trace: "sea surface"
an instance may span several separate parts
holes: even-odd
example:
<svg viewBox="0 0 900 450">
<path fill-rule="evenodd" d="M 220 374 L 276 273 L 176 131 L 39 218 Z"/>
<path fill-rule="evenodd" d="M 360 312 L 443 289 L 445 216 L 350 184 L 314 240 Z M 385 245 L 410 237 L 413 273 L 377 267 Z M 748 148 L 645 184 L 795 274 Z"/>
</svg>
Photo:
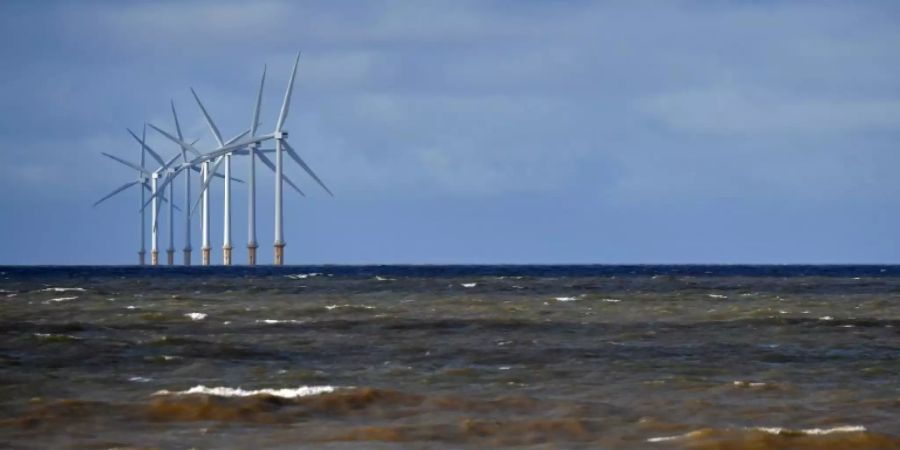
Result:
<svg viewBox="0 0 900 450">
<path fill-rule="evenodd" d="M 0 267 L 0 448 L 30 449 L 187 448 L 262 449 L 524 448 L 543 449 L 900 449 L 900 266 L 646 266 L 312 266 L 271 268 Z"/>
</svg>

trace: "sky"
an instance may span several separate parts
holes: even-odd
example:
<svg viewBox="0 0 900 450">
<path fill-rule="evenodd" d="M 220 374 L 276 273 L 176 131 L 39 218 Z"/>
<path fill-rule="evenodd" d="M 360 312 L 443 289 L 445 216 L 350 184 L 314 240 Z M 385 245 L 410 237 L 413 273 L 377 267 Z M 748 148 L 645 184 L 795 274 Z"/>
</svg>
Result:
<svg viewBox="0 0 900 450">
<path fill-rule="evenodd" d="M 331 198 L 290 161 L 285 172 L 305 190 L 307 198 L 285 190 L 286 262 L 290 264 L 428 263 L 900 263 L 900 3 L 893 1 L 320 1 L 254 1 L 130 2 L 89 0 L 76 2 L 0 1 L 0 61 L 0 264 L 134 264 L 140 244 L 139 192 L 130 189 L 94 208 L 93 202 L 137 174 L 100 155 L 100 151 L 138 162 L 141 150 L 125 129 L 140 130 L 145 122 L 173 130 L 169 101 L 174 100 L 186 135 L 205 151 L 216 145 L 188 89 L 194 87 L 226 137 L 248 129 L 263 65 L 268 66 L 260 130 L 272 131 L 296 51 L 303 51 L 287 126 L 289 141 L 336 194 Z M 274 178 L 261 167 L 258 182 L 259 261 L 272 261 Z M 234 262 L 246 261 L 246 187 L 234 185 Z M 222 261 L 222 183 L 213 183 L 211 209 L 213 261 Z M 160 135 L 148 130 L 148 144 L 168 158 L 180 150 Z M 184 247 L 183 215 L 175 213 L 175 249 Z M 200 222 L 194 217 L 194 263 L 199 262 Z M 168 247 L 167 210 L 162 216 L 160 248 Z M 247 178 L 246 158 L 237 158 L 234 176 Z M 175 204 L 185 207 L 179 179 Z"/>
</svg>

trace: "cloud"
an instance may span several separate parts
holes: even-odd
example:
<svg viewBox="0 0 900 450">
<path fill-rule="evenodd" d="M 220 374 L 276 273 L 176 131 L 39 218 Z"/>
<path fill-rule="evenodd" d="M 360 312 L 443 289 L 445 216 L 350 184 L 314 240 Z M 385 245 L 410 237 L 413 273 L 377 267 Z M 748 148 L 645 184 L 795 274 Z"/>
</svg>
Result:
<svg viewBox="0 0 900 450">
<path fill-rule="evenodd" d="M 781 133 L 829 134 L 855 132 L 900 130 L 900 99 L 855 99 L 799 98 L 794 93 L 759 89 L 744 89 L 724 87 L 711 87 L 661 94 L 636 100 L 636 109 L 671 129 L 684 132 L 756 135 Z"/>
</svg>

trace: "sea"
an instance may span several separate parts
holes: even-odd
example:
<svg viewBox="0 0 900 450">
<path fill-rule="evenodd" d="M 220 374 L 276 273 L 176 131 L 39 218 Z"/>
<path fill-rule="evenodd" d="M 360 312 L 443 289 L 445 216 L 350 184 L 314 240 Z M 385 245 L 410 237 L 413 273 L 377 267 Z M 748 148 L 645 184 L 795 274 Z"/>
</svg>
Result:
<svg viewBox="0 0 900 450">
<path fill-rule="evenodd" d="M 0 267 L 0 449 L 452 449 L 900 449 L 900 266 L 672 266 L 658 265 L 328 266 L 275 267 Z"/>
</svg>

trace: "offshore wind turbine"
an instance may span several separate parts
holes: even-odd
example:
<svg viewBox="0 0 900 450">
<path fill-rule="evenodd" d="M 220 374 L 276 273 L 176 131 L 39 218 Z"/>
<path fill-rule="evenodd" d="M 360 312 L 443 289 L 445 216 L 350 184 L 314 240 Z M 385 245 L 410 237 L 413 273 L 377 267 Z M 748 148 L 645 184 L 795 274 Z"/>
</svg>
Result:
<svg viewBox="0 0 900 450">
<path fill-rule="evenodd" d="M 151 173 L 151 221 L 152 225 L 151 230 L 151 265 L 158 266 L 158 224 L 159 212 L 158 197 L 164 196 L 162 188 L 159 185 L 159 179 L 167 180 L 171 172 L 170 168 L 177 159 L 178 155 L 165 162 L 146 144 L 146 140 L 139 138 L 129 129 L 128 132 L 136 140 L 152 155 L 156 155 L 157 160 L 162 165 Z M 173 259 L 174 245 L 173 226 L 174 204 L 170 200 L 169 217 L 169 238 L 170 242 L 169 246 L 168 259 L 169 265 L 173 265 Z M 170 188 L 170 199 L 173 192 Z"/>
<path fill-rule="evenodd" d="M 185 225 L 184 234 L 185 244 L 183 250 L 183 263 L 186 267 L 191 265 L 191 255 L 192 251 L 191 240 L 191 222 L 192 214 L 189 213 L 185 215 Z M 185 177 L 184 196 L 186 208 L 190 204 L 191 198 L 191 170 L 185 170 Z M 184 141 L 173 99 L 170 103 L 177 135 L 180 140 Z M 190 161 L 187 155 L 188 150 L 194 152 L 194 156 L 200 156 L 199 152 L 190 147 L 179 144 L 182 156 L 183 164 L 188 164 Z M 194 166 L 191 166 L 191 169 L 201 171 Z M 169 182 L 170 192 L 173 184 Z M 177 173 L 173 173 L 173 178 Z"/>
<path fill-rule="evenodd" d="M 283 154 L 286 153 L 296 162 L 328 193 L 333 196 L 331 191 L 297 153 L 295 149 L 287 142 L 288 133 L 283 129 L 284 123 L 289 110 L 290 100 L 299 62 L 300 53 L 298 53 L 294 63 L 292 72 L 275 129 L 273 133 L 260 136 L 252 136 L 248 139 L 240 140 L 247 132 L 227 142 L 220 142 L 219 148 L 213 150 L 194 160 L 192 164 L 207 164 L 215 159 L 214 173 L 224 160 L 226 155 L 235 154 L 251 153 L 250 147 L 254 146 L 252 153 L 268 166 L 275 172 L 275 265 L 282 265 L 284 260 L 284 248 L 285 244 L 283 230 L 283 183 L 287 183 L 298 192 L 303 193 L 283 173 Z M 265 150 L 258 150 L 254 145 L 271 139 L 275 139 L 276 145 L 275 151 L 276 161 L 273 165 L 264 155 Z M 154 129 L 181 146 L 191 147 L 193 146 L 153 125 L 148 124 Z M 208 114 L 204 114 L 213 133 L 217 135 L 217 129 L 213 124 Z M 201 188 L 201 192 L 205 193 L 211 179 L 206 177 Z M 191 210 L 191 214 L 201 200 L 202 196 Z M 259 122 L 254 119 L 254 126 Z M 262 101 L 258 97 L 258 104 Z M 201 110 L 205 111 L 201 104 Z"/>
<path fill-rule="evenodd" d="M 149 152 L 154 159 L 159 162 L 163 160 L 156 152 L 142 144 L 143 140 L 138 141 L 142 143 L 141 150 L 141 161 L 140 165 L 135 164 L 104 152 L 100 152 L 105 156 L 138 172 L 138 179 L 123 185 L 114 190 L 94 203 L 93 206 L 97 206 L 108 199 L 125 190 L 135 185 L 141 185 L 141 212 L 140 236 L 141 240 L 139 253 L 139 265 L 145 265 L 145 242 L 146 238 L 145 225 L 146 221 L 145 210 L 145 190 L 150 191 L 151 195 L 155 197 L 154 192 L 149 183 L 153 178 L 153 172 L 149 172 L 145 167 L 145 152 Z M 164 203 L 166 200 L 165 195 L 158 196 Z M 146 137 L 146 126 L 142 132 L 142 136 Z M 128 130 L 130 134 L 136 138 L 133 132 Z"/>
<path fill-rule="evenodd" d="M 284 259 L 284 248 L 286 244 L 283 232 L 283 198 L 282 194 L 283 178 L 283 155 L 285 151 L 328 193 L 334 195 L 305 162 L 299 156 L 287 141 L 288 132 L 283 131 L 284 122 L 288 114 L 291 96 L 300 56 L 298 51 L 292 71 L 273 136 L 275 140 L 275 162 L 276 168 L 275 183 L 275 239 L 274 246 L 275 254 L 274 265 L 283 265 Z"/>
</svg>

